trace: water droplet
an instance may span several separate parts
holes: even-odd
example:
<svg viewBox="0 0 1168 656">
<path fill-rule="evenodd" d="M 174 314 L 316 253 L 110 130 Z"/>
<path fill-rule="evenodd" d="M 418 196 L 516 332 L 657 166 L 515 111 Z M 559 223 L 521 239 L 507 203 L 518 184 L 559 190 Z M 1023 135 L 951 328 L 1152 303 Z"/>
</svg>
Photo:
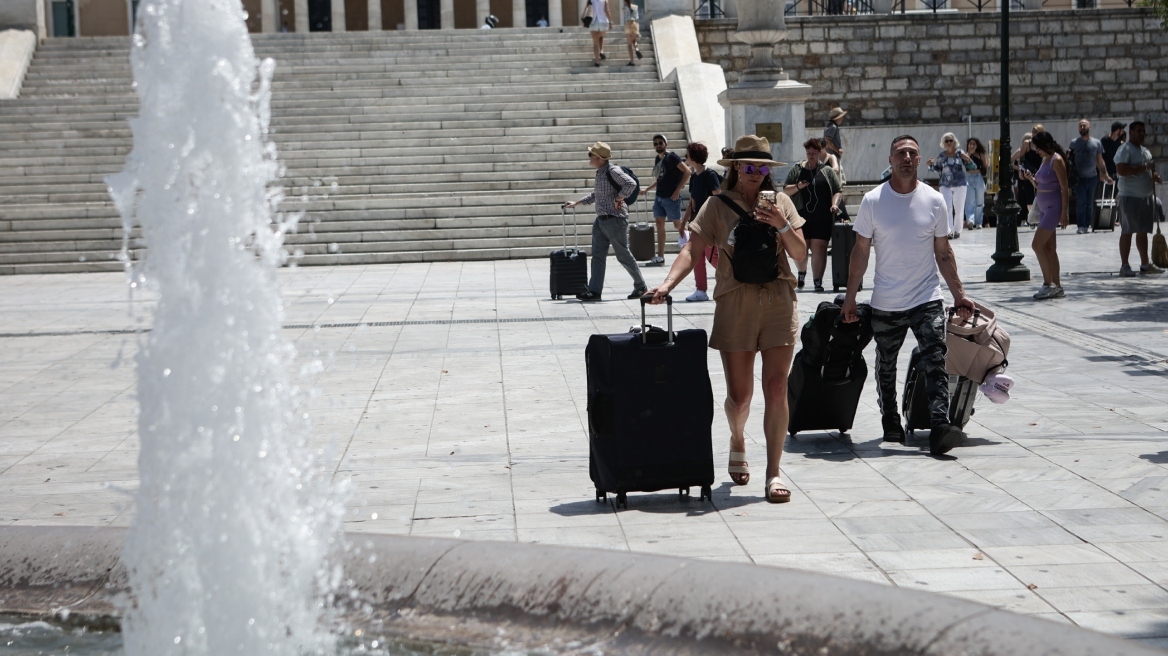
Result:
<svg viewBox="0 0 1168 656">
<path fill-rule="evenodd" d="M 454 537 L 458 537 L 461 535 L 461 531 L 457 529 L 453 532 Z"/>
<path fill-rule="evenodd" d="M 265 451 L 260 451 L 258 455 L 259 455 L 259 458 L 265 458 L 267 454 L 267 452 Z"/>
<path fill-rule="evenodd" d="M 240 436 L 238 434 L 233 436 L 233 441 L 237 442 L 240 440 Z"/>
<path fill-rule="evenodd" d="M 176 636 L 174 639 L 174 644 L 178 644 L 181 642 L 181 638 L 180 636 Z"/>
<path fill-rule="evenodd" d="M 378 513 L 375 512 L 371 514 L 371 519 L 375 519 L 374 520 L 378 519 Z"/>
<path fill-rule="evenodd" d="M 248 622 L 249 626 L 255 624 L 255 619 L 253 618 L 249 618 Z"/>
<path fill-rule="evenodd" d="M 163 375 L 164 377 L 168 377 L 171 373 L 171 369 L 167 368 L 166 367 L 163 371 Z"/>
<path fill-rule="evenodd" d="M 331 253 L 337 253 L 339 250 L 339 246 L 338 244 L 334 242 L 335 243 L 330 243 L 328 246 L 328 251 Z"/>
</svg>

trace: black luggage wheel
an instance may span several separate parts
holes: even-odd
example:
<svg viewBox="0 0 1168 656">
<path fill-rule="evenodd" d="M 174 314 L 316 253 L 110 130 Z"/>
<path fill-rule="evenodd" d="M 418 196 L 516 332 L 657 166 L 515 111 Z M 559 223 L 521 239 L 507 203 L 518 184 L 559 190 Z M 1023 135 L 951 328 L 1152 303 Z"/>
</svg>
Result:
<svg viewBox="0 0 1168 656">
<path fill-rule="evenodd" d="M 606 492 L 596 488 L 596 502 L 601 503 L 605 502 L 607 498 Z"/>
<path fill-rule="evenodd" d="M 707 500 L 712 502 L 712 491 L 711 486 L 707 485 L 703 485 L 701 489 L 701 495 L 700 500 Z"/>
<path fill-rule="evenodd" d="M 690 495 L 690 487 L 679 488 L 679 497 L 683 500 L 687 499 Z"/>
<path fill-rule="evenodd" d="M 627 509 L 627 494 L 624 492 L 618 492 L 616 500 L 616 508 L 623 508 Z"/>
</svg>

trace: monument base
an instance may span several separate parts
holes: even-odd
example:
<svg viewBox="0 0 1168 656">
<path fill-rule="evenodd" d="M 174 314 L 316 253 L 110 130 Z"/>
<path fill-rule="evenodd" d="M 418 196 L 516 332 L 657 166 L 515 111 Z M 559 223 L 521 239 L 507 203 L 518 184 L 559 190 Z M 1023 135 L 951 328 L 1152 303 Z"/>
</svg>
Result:
<svg viewBox="0 0 1168 656">
<path fill-rule="evenodd" d="M 802 145 L 805 139 L 805 103 L 811 96 L 811 86 L 786 78 L 786 74 L 781 74 L 781 80 L 773 76 L 762 81 L 753 75 L 719 94 L 718 101 L 726 110 L 726 135 L 731 145 L 736 138 L 748 134 L 755 134 L 767 138 L 770 143 L 772 158 L 791 165 L 806 158 Z M 772 176 L 781 183 L 786 173 L 785 169 Z"/>
</svg>

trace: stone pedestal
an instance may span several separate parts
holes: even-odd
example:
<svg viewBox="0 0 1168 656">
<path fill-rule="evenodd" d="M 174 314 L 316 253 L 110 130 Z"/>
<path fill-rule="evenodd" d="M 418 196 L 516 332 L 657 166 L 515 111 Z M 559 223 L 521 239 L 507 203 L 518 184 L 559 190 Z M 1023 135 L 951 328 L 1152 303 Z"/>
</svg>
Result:
<svg viewBox="0 0 1168 656">
<path fill-rule="evenodd" d="M 802 145 L 805 139 L 805 101 L 810 98 L 812 88 L 808 85 L 787 79 L 783 79 L 761 84 L 736 85 L 719 94 L 718 100 L 725 110 L 726 137 L 730 146 L 737 137 L 748 134 L 755 134 L 766 137 L 770 143 L 772 158 L 790 165 L 803 159 L 805 154 Z M 782 181 L 785 175 L 784 170 L 775 175 L 775 179 Z"/>
</svg>

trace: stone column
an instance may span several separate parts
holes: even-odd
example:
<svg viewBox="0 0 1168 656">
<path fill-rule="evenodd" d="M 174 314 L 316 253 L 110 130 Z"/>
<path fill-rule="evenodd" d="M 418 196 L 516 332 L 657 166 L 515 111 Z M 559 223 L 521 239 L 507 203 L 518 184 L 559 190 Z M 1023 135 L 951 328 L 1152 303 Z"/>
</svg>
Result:
<svg viewBox="0 0 1168 656">
<path fill-rule="evenodd" d="M 295 25 L 293 30 L 297 33 L 306 33 L 310 31 L 309 27 L 308 0 L 294 0 Z"/>
<path fill-rule="evenodd" d="M 335 33 L 346 31 L 345 0 L 331 0 L 331 31 Z"/>
<path fill-rule="evenodd" d="M 443 30 L 454 30 L 455 20 L 454 4 L 453 0 L 440 0 L 440 28 Z"/>
<path fill-rule="evenodd" d="M 489 0 L 476 0 L 476 15 L 477 21 L 475 26 L 476 30 L 484 24 L 486 16 L 490 14 L 490 4 Z"/>
<path fill-rule="evenodd" d="M 736 138 L 745 134 L 757 134 L 768 138 L 773 158 L 791 165 L 802 157 L 805 125 L 805 103 L 811 94 L 811 87 L 791 79 L 773 59 L 774 47 L 788 35 L 784 17 L 785 0 L 737 0 L 738 31 L 733 35 L 735 39 L 751 46 L 752 60 L 736 85 L 719 94 L 718 101 L 726 110 L 726 138 L 731 146 Z M 781 182 L 786 172 L 781 170 L 772 176 Z"/>
<path fill-rule="evenodd" d="M 548 19 L 550 27 L 562 27 L 564 24 L 564 20 L 562 4 L 561 0 L 549 0 L 549 10 Z"/>
<path fill-rule="evenodd" d="M 276 4 L 277 0 L 261 0 L 261 31 L 264 33 L 273 33 L 278 32 L 279 19 L 278 10 Z"/>
<path fill-rule="evenodd" d="M 383 28 L 383 21 L 381 7 L 381 0 L 367 0 L 368 26 L 368 31 L 381 31 Z"/>
<path fill-rule="evenodd" d="M 418 9 L 417 0 L 403 0 L 403 6 L 404 24 L 406 30 L 418 30 L 419 26 Z"/>
<path fill-rule="evenodd" d="M 527 23 L 526 4 L 525 0 L 512 0 L 512 23 L 514 27 L 526 27 Z M 551 3 L 555 0 L 549 0 L 549 8 Z"/>
</svg>

